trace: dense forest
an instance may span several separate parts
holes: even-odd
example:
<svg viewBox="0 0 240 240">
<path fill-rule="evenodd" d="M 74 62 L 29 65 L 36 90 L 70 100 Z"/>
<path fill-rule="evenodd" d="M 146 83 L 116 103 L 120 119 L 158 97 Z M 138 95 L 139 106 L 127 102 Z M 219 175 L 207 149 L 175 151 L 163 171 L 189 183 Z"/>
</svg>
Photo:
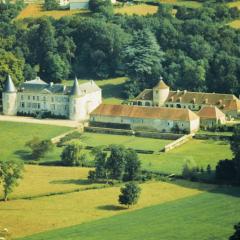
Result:
<svg viewBox="0 0 240 240">
<path fill-rule="evenodd" d="M 83 16 L 79 15 L 64 17 L 58 20 L 46 17 L 36 19 L 14 20 L 18 13 L 24 6 L 20 1 L 15 4 L 0 4 L 0 89 L 9 73 L 17 84 L 22 81 L 31 79 L 38 75 L 46 81 L 59 82 L 63 79 L 70 79 L 76 75 L 80 78 L 87 78 L 100 79 L 121 76 L 128 76 L 129 80 L 125 83 L 125 93 L 127 97 L 132 97 L 144 88 L 151 87 L 158 81 L 160 76 L 174 89 L 184 89 L 202 91 L 239 93 L 240 87 L 240 30 L 233 29 L 226 24 L 230 21 L 239 17 L 239 12 L 237 8 L 230 8 L 223 4 L 209 3 L 204 3 L 203 7 L 195 9 L 190 9 L 183 7 L 179 7 L 175 15 L 172 8 L 166 5 L 159 5 L 158 11 L 155 15 L 141 16 L 114 15 L 111 7 L 107 6 L 100 8 L 90 16 Z"/>
</svg>

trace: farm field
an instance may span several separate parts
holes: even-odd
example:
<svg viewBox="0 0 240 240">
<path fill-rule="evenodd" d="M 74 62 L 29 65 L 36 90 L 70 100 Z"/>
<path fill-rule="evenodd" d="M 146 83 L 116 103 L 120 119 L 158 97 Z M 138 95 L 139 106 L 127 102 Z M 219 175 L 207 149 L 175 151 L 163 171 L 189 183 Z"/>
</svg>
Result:
<svg viewBox="0 0 240 240">
<path fill-rule="evenodd" d="M 124 100 L 123 95 L 122 97 L 123 90 L 123 86 L 124 82 L 128 79 L 125 77 L 118 77 L 120 78 L 107 79 L 99 80 L 95 80 L 96 84 L 100 87 L 102 88 L 103 102 L 103 103 L 116 104 L 121 104 Z M 63 81 L 63 83 L 69 86 L 69 85 L 72 86 L 73 82 L 73 80 L 67 80 Z M 83 80 L 79 80 L 79 84 L 89 81 L 85 79 L 81 79 Z"/>
<path fill-rule="evenodd" d="M 72 191 L 76 191 L 79 189 L 83 189 L 91 187 L 100 186 L 100 184 L 88 184 L 87 177 L 90 169 L 88 168 L 70 167 L 72 168 L 66 167 L 51 167 L 43 166 L 25 165 L 24 174 L 24 180 L 19 182 L 21 183 L 15 188 L 13 193 L 10 195 L 10 199 L 28 198 L 42 196 L 55 193 L 60 193 Z M 2 190 L 0 186 L 0 198 L 2 198 Z"/>
<path fill-rule="evenodd" d="M 189 159 L 194 160 L 199 167 L 204 167 L 205 170 L 208 164 L 210 164 L 213 171 L 217 163 L 220 160 L 227 159 L 225 158 L 232 159 L 232 153 L 230 149 L 230 145 L 227 143 L 222 141 L 204 140 L 196 140 L 194 139 L 171 151 L 170 152 L 150 155 L 144 154 L 140 154 L 140 158 L 142 163 L 143 170 L 144 169 L 170 174 L 179 174 L 182 172 L 182 168 L 185 161 Z"/>
<path fill-rule="evenodd" d="M 147 183 L 141 184 L 142 192 L 141 197 L 137 205 L 129 210 L 120 206 L 118 203 L 118 196 L 120 191 L 119 187 L 113 187 L 91 190 L 82 191 L 73 193 L 37 198 L 30 200 L 20 199 L 7 202 L 0 202 L 1 215 L 0 222 L 0 226 L 7 227 L 12 234 L 12 238 L 30 235 L 35 233 L 68 226 L 89 222 L 98 219 L 115 215 L 158 204 L 173 201 L 177 199 L 200 194 L 205 190 L 210 190 L 214 186 L 206 185 L 193 184 L 191 188 L 179 185 L 162 182 L 149 182 Z M 27 179 L 22 181 L 28 181 Z"/>
<path fill-rule="evenodd" d="M 119 144 L 123 145 L 128 148 L 138 149 L 143 150 L 149 150 L 158 151 L 162 149 L 165 145 L 173 141 L 169 140 L 156 139 L 139 137 L 131 136 L 115 135 L 91 133 L 84 132 L 82 141 L 86 144 L 90 146 L 108 145 L 113 144 Z"/>
<path fill-rule="evenodd" d="M 32 18 L 38 18 L 44 16 L 50 16 L 56 19 L 58 19 L 65 16 L 69 16 L 79 14 L 84 15 L 88 15 L 90 11 L 86 10 L 58 10 L 48 11 L 44 11 L 42 7 L 42 4 L 36 3 L 31 3 L 25 8 L 24 8 L 18 16 L 17 19 Z"/>
<path fill-rule="evenodd" d="M 28 150 L 25 146 L 25 143 L 30 140 L 34 137 L 38 137 L 41 139 L 49 139 L 59 135 L 72 129 L 71 128 L 65 127 L 55 126 L 36 124 L 22 123 L 8 122 L 4 122 L 0 121 L 0 140 L 1 144 L 0 149 L 0 159 L 6 159 L 10 158 L 13 159 L 17 159 L 22 158 L 27 159 L 29 154 Z M 55 149 L 55 151 L 47 155 L 48 160 L 54 160 L 55 157 L 59 149 Z"/>
<path fill-rule="evenodd" d="M 159 7 L 155 6 L 144 4 L 140 4 L 138 5 L 134 5 L 126 6 L 119 8 L 115 8 L 115 14 L 120 14 L 135 15 L 133 14 L 141 15 L 154 14 L 157 12 L 158 8 Z"/>
<path fill-rule="evenodd" d="M 177 0 L 176 0 L 158 0 L 158 2 L 165 4 L 167 4 L 177 6 L 184 6 L 190 8 L 198 8 L 202 6 L 202 4 L 200 2 L 194 1 Z"/>
<path fill-rule="evenodd" d="M 233 225 L 239 221 L 240 202 L 239 200 L 240 194 L 240 188 L 219 188 L 212 191 L 199 194 L 171 201 L 163 202 L 160 204 L 131 212 L 71 227 L 43 233 L 37 235 L 24 238 L 21 240 L 56 240 L 60 239 L 73 240 L 98 240 L 102 239 L 107 240 L 123 240 L 141 239 L 154 240 L 158 239 L 171 240 L 196 240 L 211 239 L 226 240 L 233 232 Z"/>
</svg>

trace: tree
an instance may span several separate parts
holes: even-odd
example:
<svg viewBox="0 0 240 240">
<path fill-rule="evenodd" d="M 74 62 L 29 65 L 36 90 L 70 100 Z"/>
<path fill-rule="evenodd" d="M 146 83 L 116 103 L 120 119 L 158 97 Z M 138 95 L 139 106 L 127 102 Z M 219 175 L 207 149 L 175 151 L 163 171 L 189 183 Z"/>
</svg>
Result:
<svg viewBox="0 0 240 240">
<path fill-rule="evenodd" d="M 61 155 L 61 160 L 63 165 L 68 166 L 83 166 L 85 161 L 86 161 L 86 155 L 82 152 L 83 148 L 83 144 L 80 141 L 74 140 L 70 142 L 65 146 Z"/>
<path fill-rule="evenodd" d="M 141 167 L 141 163 L 135 150 L 131 149 L 126 151 L 126 155 L 125 170 L 124 175 L 123 177 L 124 181 L 130 181 L 137 180 L 139 178 Z"/>
<path fill-rule="evenodd" d="M 118 180 L 122 180 L 124 173 L 125 164 L 126 154 L 126 150 L 124 146 L 120 145 L 110 145 L 110 155 L 107 160 L 106 166 L 109 172 L 110 178 Z"/>
<path fill-rule="evenodd" d="M 57 0 L 45 0 L 44 3 L 44 9 L 47 10 L 55 10 L 59 8 L 59 4 Z"/>
<path fill-rule="evenodd" d="M 189 159 L 187 160 L 186 160 L 183 166 L 182 175 L 184 178 L 192 180 L 196 178 L 197 174 L 197 166 L 194 160 Z"/>
<path fill-rule="evenodd" d="M 17 57 L 11 52 L 6 51 L 0 48 L 0 57 L 1 55 L 0 62 L 0 90 L 3 88 L 5 80 L 6 80 L 8 75 L 12 75 L 11 76 L 15 84 L 17 84 L 17 85 L 23 81 L 23 74 L 24 64 L 24 60 Z"/>
<path fill-rule="evenodd" d="M 94 149 L 94 150 L 95 159 L 94 157 L 96 177 L 98 179 L 108 179 L 107 159 L 107 153 L 103 151 L 104 150 L 100 147 L 98 147 Z"/>
<path fill-rule="evenodd" d="M 141 89 L 148 87 L 152 87 L 158 80 L 162 70 L 161 62 L 163 58 L 163 53 L 160 49 L 155 37 L 149 30 L 140 30 L 142 31 L 137 31 L 133 33 L 132 41 L 123 51 L 123 56 L 125 68 L 127 74 L 130 80 L 125 84 L 126 93 L 128 97 L 132 97 L 138 93 L 136 90 Z M 136 85 L 140 87 L 132 90 L 132 82 L 136 82 Z"/>
<path fill-rule="evenodd" d="M 232 137 L 230 143 L 231 149 L 233 153 L 234 158 L 233 159 L 236 171 L 236 174 L 237 180 L 240 184 L 240 126 L 238 125 L 237 124 L 234 128 Z"/>
<path fill-rule="evenodd" d="M 2 183 L 4 195 L 4 200 L 7 201 L 8 199 L 9 194 L 12 192 L 14 187 L 18 185 L 18 180 L 22 178 L 22 174 L 24 166 L 23 162 L 18 160 L 0 160 L 0 183 Z"/>
<path fill-rule="evenodd" d="M 233 182 L 236 178 L 236 170 L 235 165 L 233 160 L 228 160 L 227 159 L 219 161 L 216 167 L 216 175 L 215 175 L 217 180 L 219 181 L 226 182 Z"/>
<path fill-rule="evenodd" d="M 54 146 L 51 140 L 40 140 L 39 138 L 35 137 L 33 139 L 27 142 L 26 143 L 25 145 L 31 149 L 32 153 L 32 158 L 36 159 L 37 160 L 45 156 L 46 153 L 49 152 L 53 151 L 53 148 Z"/>
<path fill-rule="evenodd" d="M 90 0 L 89 3 L 89 7 L 90 11 L 92 11 L 94 13 L 104 13 L 107 9 L 111 15 L 112 12 L 113 14 L 113 6 L 111 0 Z"/>
<path fill-rule="evenodd" d="M 136 204 L 140 196 L 141 190 L 141 189 L 136 183 L 132 182 L 129 183 L 128 183 L 123 187 L 121 189 L 121 194 L 119 196 L 119 203 L 125 205 L 129 208 L 129 206 Z"/>
<path fill-rule="evenodd" d="M 231 240 L 239 240 L 240 238 L 240 221 L 238 224 L 234 225 L 235 233 L 228 239 Z"/>
</svg>

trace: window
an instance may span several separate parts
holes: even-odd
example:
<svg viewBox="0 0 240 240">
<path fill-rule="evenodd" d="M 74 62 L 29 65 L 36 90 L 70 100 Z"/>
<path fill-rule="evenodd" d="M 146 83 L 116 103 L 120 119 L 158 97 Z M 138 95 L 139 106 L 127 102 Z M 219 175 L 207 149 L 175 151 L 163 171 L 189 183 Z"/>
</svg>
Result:
<svg viewBox="0 0 240 240">
<path fill-rule="evenodd" d="M 53 97 L 51 98 L 52 102 L 54 102 L 54 98 Z"/>
<path fill-rule="evenodd" d="M 39 96 L 37 96 L 37 101 L 39 101 Z"/>
<path fill-rule="evenodd" d="M 37 107 L 38 105 L 38 109 L 40 109 L 40 103 L 38 103 Z"/>
<path fill-rule="evenodd" d="M 35 100 L 35 96 L 33 96 L 33 100 Z"/>
<path fill-rule="evenodd" d="M 22 94 L 21 96 L 21 100 L 24 100 L 24 96 Z"/>
<path fill-rule="evenodd" d="M 181 108 L 181 105 L 179 104 L 176 105 L 177 108 Z"/>
<path fill-rule="evenodd" d="M 30 96 L 28 96 L 28 100 L 30 100 Z"/>
<path fill-rule="evenodd" d="M 21 105 L 22 108 L 26 107 L 25 106 L 24 102 L 22 102 Z"/>
</svg>

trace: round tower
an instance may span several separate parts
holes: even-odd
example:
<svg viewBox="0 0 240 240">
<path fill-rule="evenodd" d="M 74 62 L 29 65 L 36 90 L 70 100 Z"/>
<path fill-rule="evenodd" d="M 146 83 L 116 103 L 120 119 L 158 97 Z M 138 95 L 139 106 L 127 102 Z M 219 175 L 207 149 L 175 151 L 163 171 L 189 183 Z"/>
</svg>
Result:
<svg viewBox="0 0 240 240">
<path fill-rule="evenodd" d="M 86 113 L 85 112 L 86 108 L 83 105 L 84 103 L 82 94 L 80 89 L 79 86 L 77 78 L 75 78 L 74 83 L 71 90 L 70 94 L 69 105 L 69 118 L 76 121 L 84 119 Z"/>
<path fill-rule="evenodd" d="M 17 113 L 17 91 L 12 80 L 11 76 L 9 75 L 3 90 L 2 96 L 3 112 L 4 115 L 16 115 Z"/>
<path fill-rule="evenodd" d="M 159 83 L 154 87 L 153 88 L 153 105 L 156 106 L 160 106 L 158 107 L 164 106 L 165 102 L 167 99 L 169 95 L 169 86 L 166 85 L 163 80 L 161 76 Z"/>
</svg>

